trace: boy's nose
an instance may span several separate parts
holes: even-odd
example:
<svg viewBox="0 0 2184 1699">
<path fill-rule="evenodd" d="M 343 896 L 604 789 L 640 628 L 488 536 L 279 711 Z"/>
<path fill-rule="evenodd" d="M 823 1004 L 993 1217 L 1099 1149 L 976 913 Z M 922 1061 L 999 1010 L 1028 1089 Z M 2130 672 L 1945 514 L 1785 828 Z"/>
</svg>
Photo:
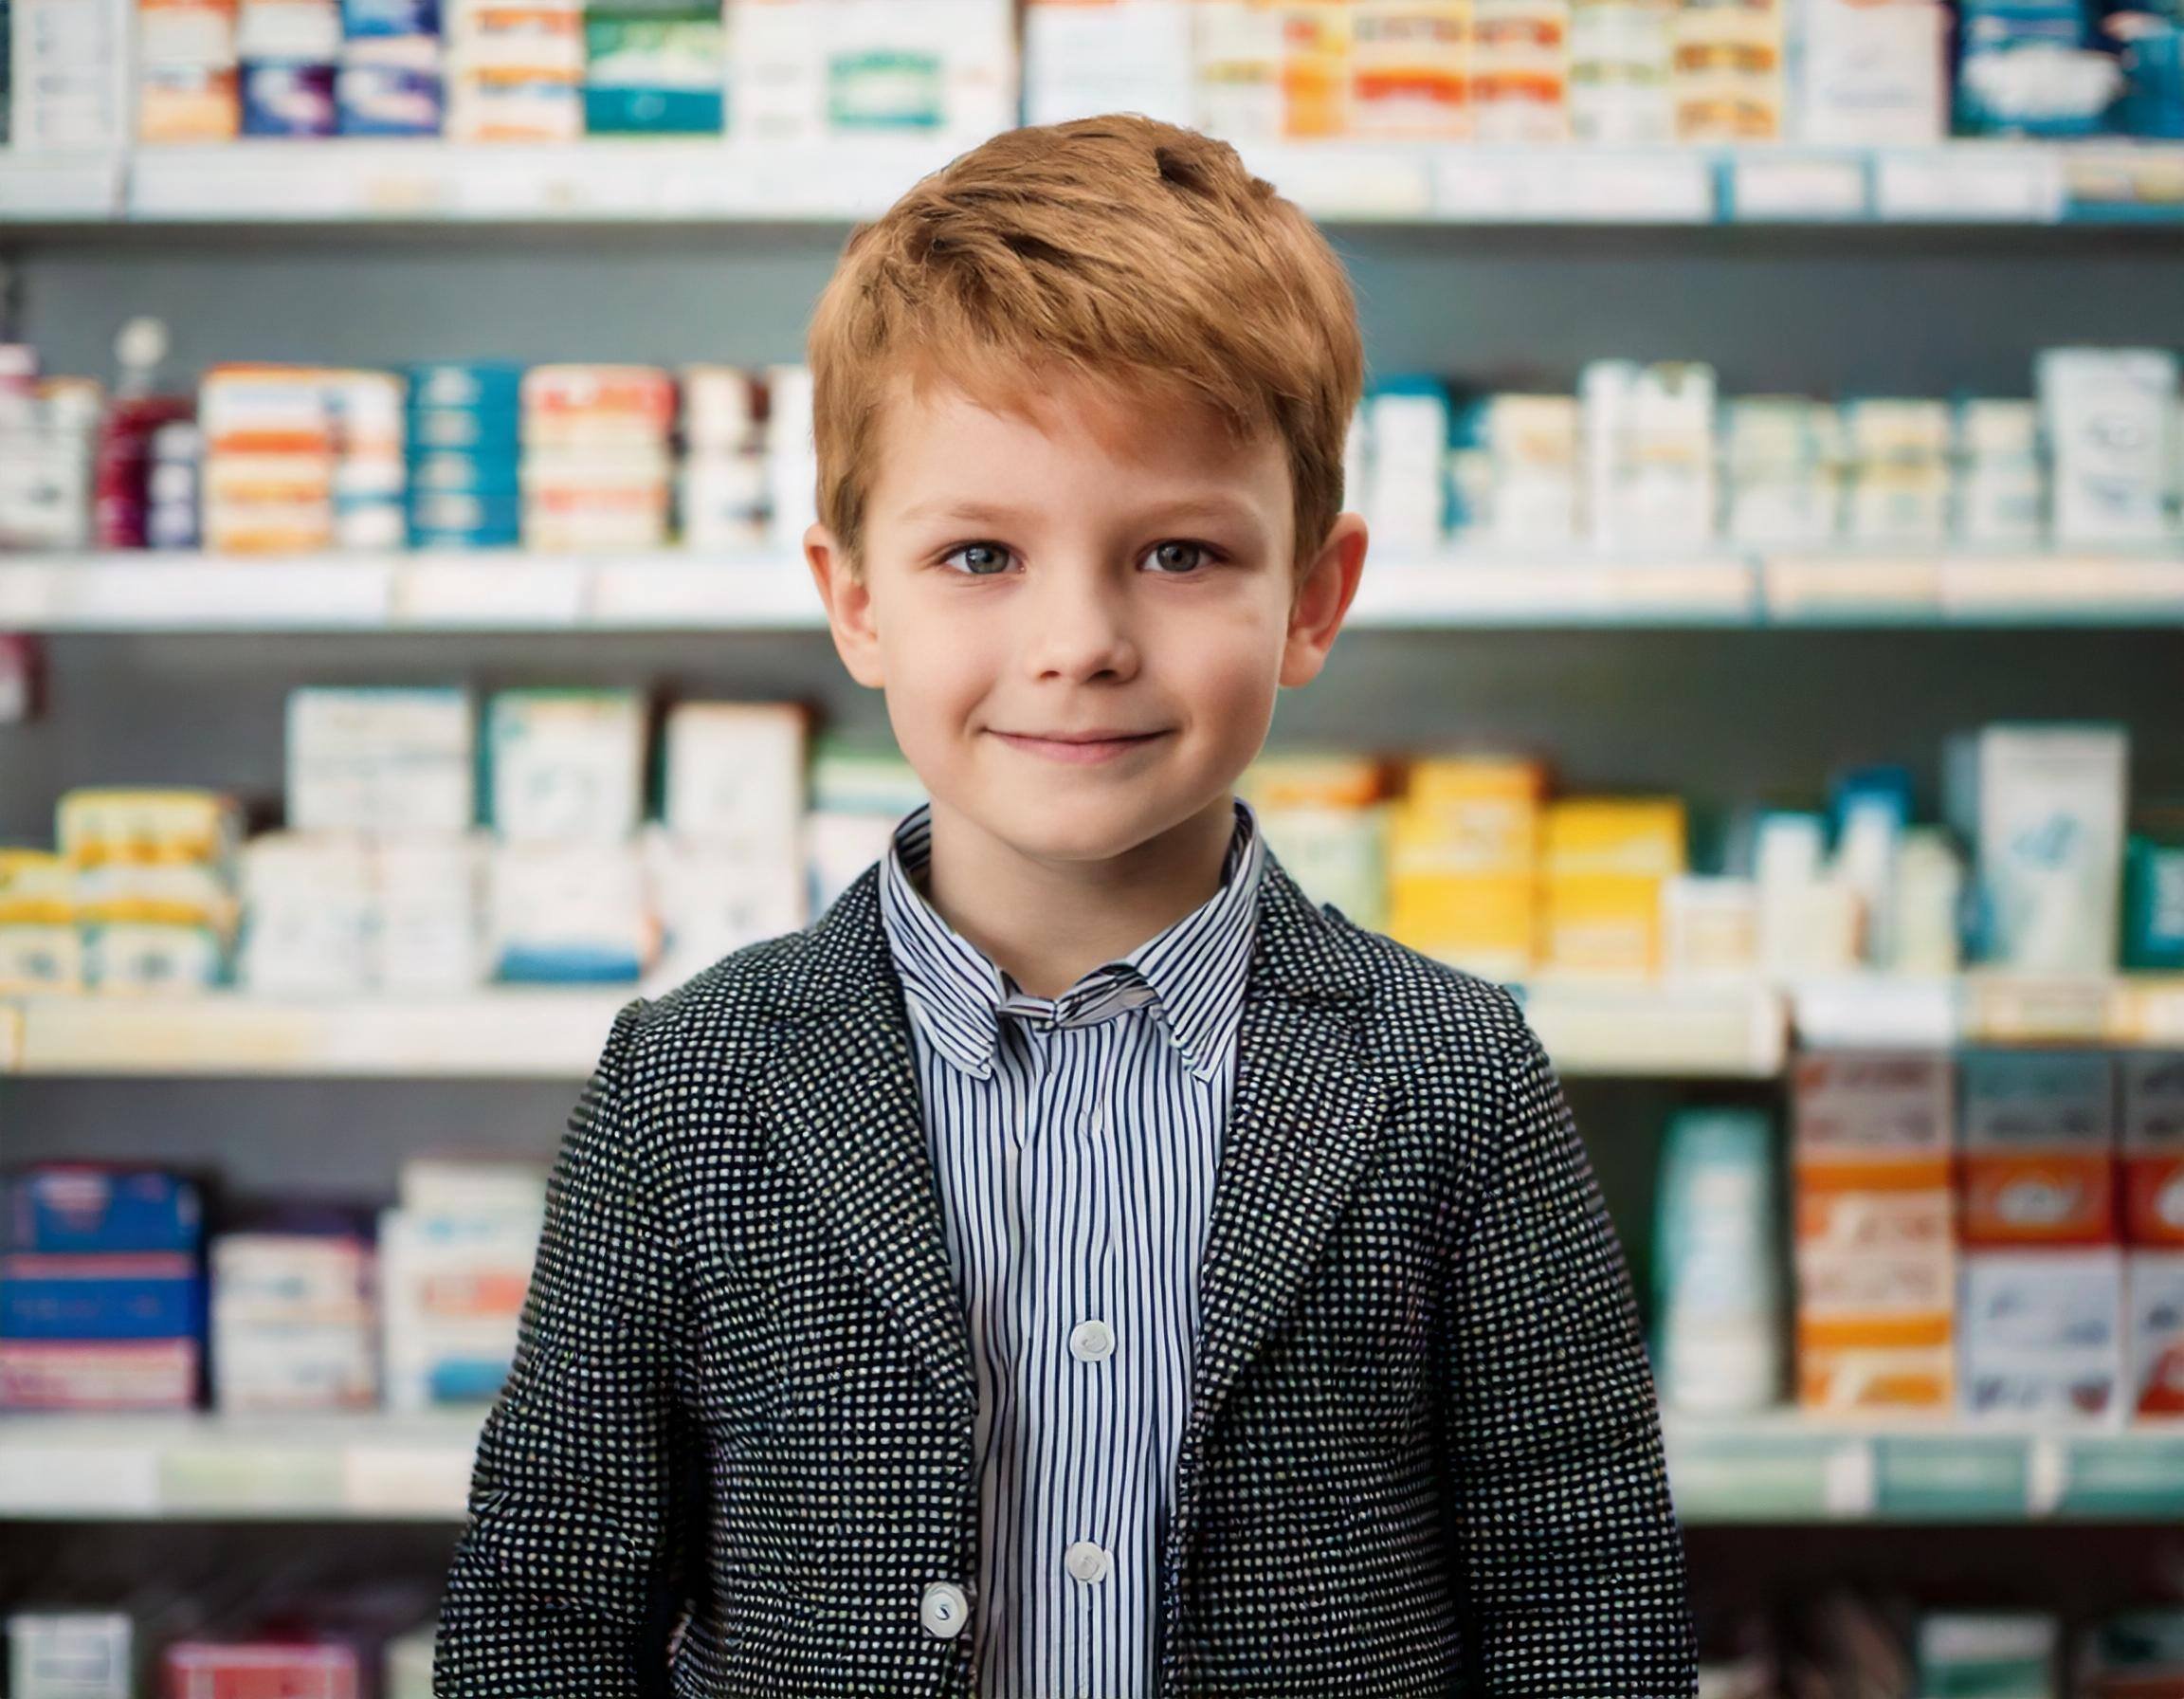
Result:
<svg viewBox="0 0 2184 1699">
<path fill-rule="evenodd" d="M 1133 670 L 1137 664 L 1137 648 L 1126 600 L 1119 590 L 1090 574 L 1074 576 L 1057 572 L 1032 595 L 1026 598 L 1026 626 L 1020 648 L 1028 667 L 1037 673 L 1057 672 L 1076 677 L 1109 670 Z"/>
</svg>

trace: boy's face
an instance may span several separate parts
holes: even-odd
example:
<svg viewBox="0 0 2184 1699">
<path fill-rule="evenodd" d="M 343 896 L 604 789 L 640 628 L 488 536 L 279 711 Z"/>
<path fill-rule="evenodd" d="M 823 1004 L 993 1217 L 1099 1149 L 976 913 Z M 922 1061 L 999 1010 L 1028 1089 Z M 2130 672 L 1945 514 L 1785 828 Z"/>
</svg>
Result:
<svg viewBox="0 0 2184 1699">
<path fill-rule="evenodd" d="M 808 532 L 805 545 L 844 663 L 860 684 L 883 689 L 896 740 L 933 799 L 1028 857 L 1062 862 L 1110 860 L 1198 815 L 1228 791 L 1265 742 L 1279 685 L 1302 685 L 1319 672 L 1356 586 L 1366 548 L 1363 520 L 1344 513 L 1301 579 L 1292 575 L 1292 494 L 1284 452 L 1271 435 L 1237 445 L 1210 413 L 1111 398 L 1075 381 L 1045 389 L 1032 417 L 986 409 L 952 387 L 895 388 L 877 435 L 880 461 L 868 491 L 861 583 L 824 525 Z"/>
</svg>

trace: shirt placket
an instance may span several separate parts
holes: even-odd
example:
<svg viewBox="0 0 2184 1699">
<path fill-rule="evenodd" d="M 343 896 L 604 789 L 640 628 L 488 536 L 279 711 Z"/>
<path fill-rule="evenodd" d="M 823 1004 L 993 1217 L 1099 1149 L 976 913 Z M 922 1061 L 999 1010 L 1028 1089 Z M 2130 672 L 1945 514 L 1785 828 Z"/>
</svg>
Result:
<svg viewBox="0 0 2184 1699">
<path fill-rule="evenodd" d="M 1038 1261 L 1025 1264 L 1017 1298 L 1025 1341 L 1019 1377 L 1031 1449 L 1021 1476 L 1031 1501 L 1022 1529 L 1032 1544 L 1021 1572 L 1039 1595 L 1045 1632 L 1031 1636 L 1059 1653 L 1055 1690 L 1066 1699 L 1085 1699 L 1115 1689 L 1113 1662 L 1123 1601 L 1116 1546 L 1121 1409 L 1114 1273 L 1109 1107 L 1104 1083 L 1115 1039 L 1112 985 L 1081 986 L 1034 1011 L 1016 998 L 1036 1071 L 1033 1124 L 1026 1131 L 1016 1200 Z M 1101 1003 L 1110 1008 L 1103 1019 L 1083 1018 Z"/>
</svg>

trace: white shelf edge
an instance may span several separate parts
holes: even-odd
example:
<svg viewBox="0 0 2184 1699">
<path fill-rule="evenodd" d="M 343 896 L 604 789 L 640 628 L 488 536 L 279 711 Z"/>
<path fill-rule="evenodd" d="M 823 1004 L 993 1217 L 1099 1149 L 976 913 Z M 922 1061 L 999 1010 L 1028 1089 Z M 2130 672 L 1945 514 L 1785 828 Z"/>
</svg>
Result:
<svg viewBox="0 0 2184 1699">
<path fill-rule="evenodd" d="M 14 1412 L 0 1415 L 0 1518 L 29 1521 L 254 1520 L 462 1521 L 478 1437 L 488 1405 L 410 1416 L 372 1412 L 228 1416 L 207 1411 L 131 1414 Z M 1714 1475 L 1681 1512 L 1685 1523 L 1912 1520 L 1884 1511 L 1884 1449 L 1891 1444 L 1964 1445 L 2004 1454 L 2023 1448 L 2023 1509 L 1994 1504 L 1971 1513 L 1982 1521 L 2037 1523 L 2132 1515 L 2129 1496 L 2096 1508 L 2072 1505 L 2074 1448 L 2091 1447 L 2105 1464 L 2141 1470 L 2157 1517 L 2184 1491 L 2184 1422 L 2062 1429 L 1989 1427 L 1940 1416 L 1930 1422 L 1829 1422 L 1781 1409 L 1744 1418 L 1663 1415 L 1672 1491 L 1680 1472 L 1689 1487 L 1702 1458 Z M 1793 1489 L 1791 1505 L 1779 1497 L 1786 1470 Z"/>
<path fill-rule="evenodd" d="M 1572 1076 L 1768 1079 L 1783 1074 L 1793 1044 L 1808 1049 L 1927 1049 L 2068 1042 L 2115 1048 L 2184 1048 L 2184 975 L 2149 973 L 2065 980 L 1977 971 L 1955 980 L 1919 980 L 1861 974 L 1811 979 L 1781 988 L 1757 980 L 1716 983 L 1539 977 L 1513 985 L 1558 1071 Z M 423 998 L 277 999 L 224 991 L 158 997 L 90 995 L 0 997 L 0 1072 L 27 1076 L 461 1077 L 579 1080 L 589 1075 L 613 1014 L 635 995 L 653 995 L 664 987 L 646 981 L 609 987 L 484 987 L 469 995 Z"/>
<path fill-rule="evenodd" d="M 100 632 L 824 629 L 824 612 L 805 563 L 792 552 L 714 555 L 673 549 L 636 555 L 561 555 L 525 551 L 331 554 L 245 558 L 150 552 L 0 555 L 0 630 Z M 1358 630 L 1490 630 L 1513 626 L 1642 628 L 1864 625 L 2084 624 L 2163 627 L 2184 623 L 2184 554 L 1750 554 L 1735 551 L 1608 555 L 1580 550 L 1522 556 L 1466 546 L 1433 553 L 1395 550 L 1370 558 L 1347 622 Z"/>
<path fill-rule="evenodd" d="M 438 138 L 245 139 L 218 144 L 155 144 L 66 155 L 0 150 L 0 218 L 146 223 L 845 222 L 874 216 L 911 182 L 983 138 L 970 131 L 923 137 L 846 137 L 801 143 L 755 142 L 743 137 L 597 137 L 551 145 L 467 144 Z M 1315 216 L 1338 221 L 1457 225 L 1784 223 L 2049 225 L 2107 217 L 2110 202 L 2184 223 L 2162 192 L 2176 145 L 2135 138 L 2057 143 L 1956 137 L 1919 147 L 1840 147 L 1798 142 L 1614 149 L 1570 142 L 1530 147 L 1355 138 L 1309 141 L 1237 138 L 1246 162 Z"/>
</svg>

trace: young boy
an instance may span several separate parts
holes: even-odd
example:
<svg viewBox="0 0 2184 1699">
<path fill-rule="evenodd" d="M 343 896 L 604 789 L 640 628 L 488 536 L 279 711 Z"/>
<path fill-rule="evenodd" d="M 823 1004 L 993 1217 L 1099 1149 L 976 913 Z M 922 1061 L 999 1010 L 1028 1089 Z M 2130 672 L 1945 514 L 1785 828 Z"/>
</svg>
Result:
<svg viewBox="0 0 2184 1699">
<path fill-rule="evenodd" d="M 1685 1573 L 1630 1281 L 1555 1073 L 1512 997 L 1306 900 L 1230 788 L 1266 736 L 1277 691 L 1317 676 L 1357 586 L 1367 536 L 1340 504 L 1342 441 L 1363 377 L 1351 289 L 1323 238 L 1218 141 L 1133 116 L 1005 133 L 927 179 L 849 241 L 810 329 L 822 514 L 805 546 L 844 664 L 884 697 L 896 739 L 931 797 L 821 919 L 621 1012 L 559 1155 L 514 1368 L 484 1425 L 436 1651 L 440 1697 L 822 1694 L 1051 1699 L 1488 1694 L 1660 1699 L 1695 1690 Z"/>
</svg>

